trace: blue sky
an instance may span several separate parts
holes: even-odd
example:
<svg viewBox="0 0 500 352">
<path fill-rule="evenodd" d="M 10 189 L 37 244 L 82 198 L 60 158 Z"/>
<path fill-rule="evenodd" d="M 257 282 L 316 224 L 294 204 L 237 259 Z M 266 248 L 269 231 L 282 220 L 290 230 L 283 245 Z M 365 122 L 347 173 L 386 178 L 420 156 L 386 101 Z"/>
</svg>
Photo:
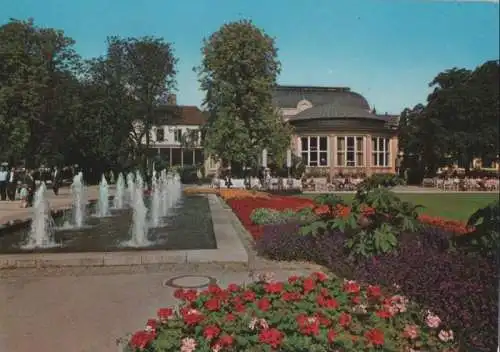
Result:
<svg viewBox="0 0 500 352">
<path fill-rule="evenodd" d="M 499 58 L 499 1 L 361 0 L 152 0 L 1 0 L 0 23 L 5 23 L 10 18 L 25 19 L 32 16 L 38 25 L 62 29 L 77 42 L 76 49 L 84 57 L 98 56 L 105 52 L 105 40 L 108 35 L 134 36 L 151 35 L 162 36 L 175 45 L 176 54 L 179 58 L 178 101 L 183 104 L 200 105 L 203 95 L 199 90 L 196 76 L 191 69 L 201 61 L 200 49 L 202 40 L 224 23 L 242 18 L 250 19 L 276 39 L 283 70 L 279 79 L 280 84 L 302 85 L 347 86 L 364 95 L 372 106 L 376 106 L 378 112 L 399 113 L 405 107 L 424 102 L 429 91 L 428 84 L 438 72 L 455 66 L 473 68 L 485 61 Z"/>
</svg>

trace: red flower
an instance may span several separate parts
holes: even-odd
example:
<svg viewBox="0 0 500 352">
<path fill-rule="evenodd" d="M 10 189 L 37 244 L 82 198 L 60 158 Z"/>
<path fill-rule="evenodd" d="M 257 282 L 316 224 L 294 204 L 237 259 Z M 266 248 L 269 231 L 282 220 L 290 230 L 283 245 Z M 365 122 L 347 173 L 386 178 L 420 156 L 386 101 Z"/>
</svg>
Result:
<svg viewBox="0 0 500 352">
<path fill-rule="evenodd" d="M 336 337 L 336 332 L 335 334 L 334 330 L 330 329 L 329 331 L 328 329 L 327 338 L 329 343 L 333 343 Z"/>
<path fill-rule="evenodd" d="M 172 316 L 173 316 L 173 309 L 171 308 L 161 308 L 157 311 L 157 315 L 159 319 L 163 321 L 166 320 Z"/>
<path fill-rule="evenodd" d="M 134 334 L 131 338 L 129 344 L 131 347 L 141 349 L 141 350 L 147 347 L 149 343 L 153 340 L 154 340 L 155 336 L 154 332 L 143 331 L 139 331 Z"/>
<path fill-rule="evenodd" d="M 222 335 L 216 343 L 222 346 L 230 346 L 232 345 L 234 341 L 233 337 L 226 334 L 227 335 Z"/>
<path fill-rule="evenodd" d="M 279 282 L 275 282 L 277 283 L 268 283 L 264 285 L 264 288 L 265 292 L 270 294 L 277 293 L 281 293 L 283 290 L 283 283 Z"/>
<path fill-rule="evenodd" d="M 204 304 L 204 307 L 210 311 L 217 311 L 220 309 L 221 305 L 219 299 L 215 298 L 207 300 Z"/>
<path fill-rule="evenodd" d="M 319 295 L 316 297 L 316 301 L 320 307 L 326 308 L 333 309 L 337 308 L 339 305 L 337 301 L 335 299 L 331 298 L 327 298 L 323 296 Z"/>
<path fill-rule="evenodd" d="M 361 297 L 359 296 L 355 296 L 351 298 L 352 303 L 358 305 L 356 304 L 360 304 L 361 300 Z"/>
<path fill-rule="evenodd" d="M 297 301 L 301 300 L 301 294 L 297 292 L 283 292 L 281 296 L 281 298 L 285 301 L 289 302 L 290 301 Z"/>
<path fill-rule="evenodd" d="M 225 318 L 226 321 L 232 321 L 236 320 L 236 316 L 234 314 L 230 313 L 228 313 Z"/>
<path fill-rule="evenodd" d="M 380 310 L 376 312 L 376 314 L 377 316 L 384 319 L 388 319 L 392 317 L 393 315 L 392 313 L 386 310 Z"/>
<path fill-rule="evenodd" d="M 293 275 L 289 277 L 288 280 L 289 283 L 292 284 L 299 280 L 299 277 L 295 275 Z"/>
<path fill-rule="evenodd" d="M 352 321 L 352 318 L 348 313 L 342 312 L 339 318 L 339 324 L 344 327 L 346 327 L 350 325 Z"/>
<path fill-rule="evenodd" d="M 217 285 L 212 285 L 211 283 L 208 287 L 208 292 L 213 295 L 217 295 L 217 294 L 221 293 L 222 289 Z"/>
<path fill-rule="evenodd" d="M 315 336 L 319 334 L 320 322 L 320 320 L 316 317 L 309 317 L 305 315 L 299 315 L 296 319 L 299 329 L 300 332 L 305 335 Z"/>
<path fill-rule="evenodd" d="M 256 297 L 256 293 L 250 290 L 247 290 L 243 292 L 242 297 L 245 301 L 251 302 L 255 301 Z"/>
<path fill-rule="evenodd" d="M 146 329 L 151 331 L 155 331 L 157 327 L 158 323 L 156 320 L 157 319 L 148 319 L 147 323 L 146 324 Z"/>
<path fill-rule="evenodd" d="M 257 301 L 257 307 L 262 311 L 267 311 L 271 306 L 271 305 L 270 301 L 266 298 L 263 298 Z"/>
<path fill-rule="evenodd" d="M 311 276 L 317 280 L 317 281 L 322 282 L 326 281 L 328 278 L 328 277 L 325 273 L 321 272 L 314 272 Z"/>
<path fill-rule="evenodd" d="M 382 330 L 375 328 L 374 328 L 365 333 L 365 337 L 368 341 L 370 343 L 377 346 L 382 346 L 384 343 L 384 334 Z"/>
<path fill-rule="evenodd" d="M 215 325 L 210 325 L 206 327 L 205 327 L 203 331 L 203 335 L 206 339 L 210 340 L 216 337 L 220 334 L 220 330 L 221 331 L 219 327 Z"/>
<path fill-rule="evenodd" d="M 276 349 L 277 348 L 279 347 L 283 339 L 283 333 L 278 330 L 274 328 L 269 328 L 271 329 L 264 329 L 260 332 L 259 337 L 259 341 L 262 343 L 267 344 Z"/>
<path fill-rule="evenodd" d="M 370 298 L 380 298 L 382 294 L 381 290 L 379 286 L 375 286 L 369 285 L 367 289 L 367 296 Z"/>
<path fill-rule="evenodd" d="M 306 294 L 311 291 L 314 290 L 315 286 L 315 282 L 310 278 L 305 278 L 303 281 L 303 289 L 305 294 Z"/>
<path fill-rule="evenodd" d="M 354 281 L 348 281 L 344 284 L 343 288 L 345 292 L 349 293 L 356 294 L 360 292 L 360 286 Z"/>
<path fill-rule="evenodd" d="M 204 320 L 204 315 L 200 312 L 194 309 L 188 308 L 184 308 L 182 309 L 181 310 L 181 314 L 185 323 L 186 324 L 190 326 L 195 325 L 199 323 Z"/>
<path fill-rule="evenodd" d="M 238 292 L 240 290 L 240 286 L 232 283 L 228 285 L 227 290 L 230 292 Z"/>
</svg>

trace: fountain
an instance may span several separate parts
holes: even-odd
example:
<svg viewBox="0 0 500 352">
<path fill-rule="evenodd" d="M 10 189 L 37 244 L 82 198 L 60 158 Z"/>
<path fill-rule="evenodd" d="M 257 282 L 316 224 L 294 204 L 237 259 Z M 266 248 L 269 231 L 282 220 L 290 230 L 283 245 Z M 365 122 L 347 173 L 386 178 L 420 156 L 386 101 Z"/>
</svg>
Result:
<svg viewBox="0 0 500 352">
<path fill-rule="evenodd" d="M 47 248 L 56 246 L 54 239 L 55 226 L 50 211 L 49 204 L 45 198 L 46 186 L 44 182 L 42 182 L 35 194 L 33 208 L 33 216 L 31 224 L 31 228 L 27 242 L 23 248 L 27 249 L 40 248 Z"/>
<path fill-rule="evenodd" d="M 150 223 L 152 227 L 159 227 L 160 223 L 161 211 L 161 205 L 160 200 L 161 202 L 160 186 L 158 181 L 156 177 L 156 172 L 153 172 L 152 183 L 152 196 L 150 210 Z"/>
<path fill-rule="evenodd" d="M 149 245 L 150 243 L 147 238 L 148 230 L 148 225 L 146 219 L 148 210 L 144 203 L 143 194 L 142 178 L 138 172 L 136 178 L 137 183 L 135 188 L 134 201 L 132 205 L 133 212 L 132 219 L 131 235 L 131 239 L 125 243 L 125 246 L 130 247 L 143 247 Z"/>
<path fill-rule="evenodd" d="M 139 170 L 136 170 L 135 179 L 135 184 L 138 189 L 139 187 L 142 193 L 144 190 L 144 181 L 142 176 Z M 137 195 L 137 192 L 135 192 L 134 197 L 136 193 Z"/>
<path fill-rule="evenodd" d="M 161 202 L 162 216 L 167 216 L 169 211 L 169 197 L 168 186 L 167 173 L 165 169 L 161 171 L 160 176 L 160 182 L 159 180 L 161 192 L 160 190 L 160 194 Z"/>
<path fill-rule="evenodd" d="M 99 187 L 99 192 L 98 209 L 97 216 L 100 217 L 105 217 L 109 215 L 109 193 L 107 181 L 104 174 L 103 173 Z"/>
<path fill-rule="evenodd" d="M 83 226 L 84 222 L 86 207 L 86 202 L 84 196 L 83 174 L 81 172 L 73 177 L 73 182 L 71 186 L 72 198 L 72 208 L 73 226 L 79 228 Z"/>
<path fill-rule="evenodd" d="M 134 178 L 134 174 L 131 172 L 129 172 L 127 176 L 127 187 L 128 199 L 128 203 L 131 207 L 133 205 L 135 189 Z"/>
<path fill-rule="evenodd" d="M 113 201 L 114 203 L 114 209 L 122 209 L 124 208 L 125 188 L 125 181 L 122 173 L 120 173 L 117 180 L 116 185 L 115 196 Z"/>
</svg>

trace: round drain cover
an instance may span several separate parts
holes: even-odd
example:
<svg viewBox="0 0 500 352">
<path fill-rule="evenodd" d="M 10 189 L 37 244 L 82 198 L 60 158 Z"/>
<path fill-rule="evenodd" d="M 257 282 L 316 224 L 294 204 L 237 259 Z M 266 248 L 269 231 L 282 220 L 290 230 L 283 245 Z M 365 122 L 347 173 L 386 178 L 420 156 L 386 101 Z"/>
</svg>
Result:
<svg viewBox="0 0 500 352">
<path fill-rule="evenodd" d="M 177 276 L 164 281 L 162 286 L 168 286 L 173 288 L 194 289 L 199 289 L 207 286 L 211 284 L 214 285 L 217 281 L 215 278 L 207 276 L 189 275 L 180 275 L 182 276 Z"/>
</svg>

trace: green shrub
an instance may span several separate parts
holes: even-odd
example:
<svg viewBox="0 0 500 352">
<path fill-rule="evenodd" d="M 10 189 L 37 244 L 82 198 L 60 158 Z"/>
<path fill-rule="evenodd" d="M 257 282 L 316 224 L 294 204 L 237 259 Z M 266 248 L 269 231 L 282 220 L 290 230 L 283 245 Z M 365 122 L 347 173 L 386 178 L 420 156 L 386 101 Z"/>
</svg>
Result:
<svg viewBox="0 0 500 352">
<path fill-rule="evenodd" d="M 466 226 L 475 228 L 473 232 L 466 235 L 454 237 L 453 242 L 457 247 L 468 247 L 471 251 L 476 252 L 494 253 L 500 251 L 500 236 L 499 232 L 500 222 L 500 202 L 497 200 L 483 208 L 479 209 L 471 215 Z"/>
</svg>

